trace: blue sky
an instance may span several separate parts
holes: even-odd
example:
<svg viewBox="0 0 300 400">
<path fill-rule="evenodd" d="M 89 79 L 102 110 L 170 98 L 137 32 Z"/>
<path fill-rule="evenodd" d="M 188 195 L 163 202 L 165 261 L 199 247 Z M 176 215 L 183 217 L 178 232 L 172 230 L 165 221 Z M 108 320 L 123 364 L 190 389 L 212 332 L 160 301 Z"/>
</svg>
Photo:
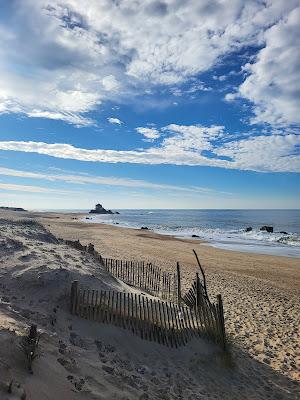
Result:
<svg viewBox="0 0 300 400">
<path fill-rule="evenodd" d="M 109 208 L 299 208 L 300 190 L 299 121 L 300 75 L 298 38 L 300 34 L 300 1 L 294 1 L 187 1 L 132 1 L 16 0 L 0 4 L 0 204 L 30 208 L 89 208 L 99 201 Z"/>
</svg>

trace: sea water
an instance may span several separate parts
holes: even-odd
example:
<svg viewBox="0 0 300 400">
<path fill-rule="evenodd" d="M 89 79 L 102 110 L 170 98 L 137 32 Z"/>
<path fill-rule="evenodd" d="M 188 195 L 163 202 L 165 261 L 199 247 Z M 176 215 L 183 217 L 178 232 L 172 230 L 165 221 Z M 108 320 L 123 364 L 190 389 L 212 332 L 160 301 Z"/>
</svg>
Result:
<svg viewBox="0 0 300 400">
<path fill-rule="evenodd" d="M 107 215 L 88 215 L 83 220 L 87 222 L 111 224 L 131 228 L 139 228 L 145 226 L 158 233 L 173 235 L 177 237 L 192 238 L 192 235 L 197 235 L 201 239 L 206 241 L 208 245 L 230 250 L 287 256 L 300 258 L 300 210 L 171 210 L 161 209 L 126 210 L 118 210 L 121 214 Z M 274 226 L 274 233 L 259 230 L 263 225 Z M 252 227 L 252 231 L 246 232 L 246 227 Z M 286 234 L 279 232 L 288 232 Z"/>
</svg>

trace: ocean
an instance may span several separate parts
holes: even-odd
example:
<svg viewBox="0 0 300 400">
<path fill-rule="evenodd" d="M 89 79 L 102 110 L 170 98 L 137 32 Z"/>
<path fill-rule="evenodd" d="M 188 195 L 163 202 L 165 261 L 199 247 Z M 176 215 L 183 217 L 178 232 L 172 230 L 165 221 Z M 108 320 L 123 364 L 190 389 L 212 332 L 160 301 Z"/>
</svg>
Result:
<svg viewBox="0 0 300 400">
<path fill-rule="evenodd" d="M 300 210 L 173 210 L 159 209 L 127 210 L 121 209 L 120 214 L 108 215 L 87 215 L 89 219 L 82 219 L 87 222 L 111 224 L 131 228 L 138 228 L 145 226 L 157 233 L 173 235 L 177 237 L 191 238 L 193 234 L 206 241 L 208 245 L 229 250 L 286 256 L 300 258 Z M 259 230 L 263 225 L 274 226 L 274 232 L 270 233 Z M 252 232 L 245 232 L 246 227 L 252 227 Z M 288 232 L 286 234 L 279 232 Z"/>
</svg>

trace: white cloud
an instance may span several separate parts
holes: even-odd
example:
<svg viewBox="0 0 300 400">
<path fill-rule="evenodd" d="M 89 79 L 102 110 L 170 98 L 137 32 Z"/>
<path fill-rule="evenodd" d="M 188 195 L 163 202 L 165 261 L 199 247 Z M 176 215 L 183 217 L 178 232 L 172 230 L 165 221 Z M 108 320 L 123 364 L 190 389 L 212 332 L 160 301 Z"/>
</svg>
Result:
<svg viewBox="0 0 300 400">
<path fill-rule="evenodd" d="M 119 82 L 116 79 L 113 75 L 107 75 L 109 76 L 105 76 L 102 80 L 102 84 L 105 90 L 108 91 L 116 91 L 120 86 Z"/>
<path fill-rule="evenodd" d="M 42 154 L 54 157 L 93 162 L 146 164 L 166 164 L 200 166 L 211 166 L 234 169 L 251 170 L 265 172 L 300 172 L 300 157 L 297 148 L 300 143 L 300 136 L 292 133 L 283 134 L 275 131 L 272 135 L 266 133 L 251 137 L 247 134 L 243 135 L 234 135 L 225 132 L 223 126 L 216 126 L 206 127 L 195 125 L 187 126 L 183 125 L 171 124 L 160 129 L 158 133 L 163 133 L 164 137 L 158 145 L 143 149 L 131 150 L 86 149 L 75 147 L 69 144 L 57 143 L 52 144 L 40 142 L 4 141 L 0 142 L 0 150 L 18 151 Z M 241 136 L 245 138 L 240 140 Z"/>
<path fill-rule="evenodd" d="M 154 140 L 159 138 L 160 137 L 160 133 L 156 128 L 142 127 L 138 127 L 137 126 L 136 131 L 145 137 L 149 141 L 154 141 Z"/>
<path fill-rule="evenodd" d="M 260 107 L 257 118 L 270 111 L 264 109 L 267 99 L 263 95 L 266 85 L 260 78 L 256 83 L 263 89 L 256 89 L 252 95 L 252 81 L 256 82 L 256 77 L 262 77 L 269 59 L 274 56 L 279 61 L 277 67 L 272 66 L 274 75 L 280 78 L 279 88 L 289 91 L 287 96 L 280 93 L 277 103 L 273 102 L 272 109 L 283 104 L 285 111 L 288 98 L 292 93 L 294 70 L 290 65 L 283 83 L 282 76 L 288 63 L 295 65 L 295 54 L 288 38 L 288 31 L 292 32 L 290 40 L 296 42 L 292 27 L 293 14 L 287 17 L 288 13 L 299 4 L 298 0 L 284 2 L 279 0 L 253 1 L 234 0 L 229 3 L 209 0 L 178 1 L 129 0 L 125 1 L 89 0 L 25 0 L 21 2 L 6 2 L 5 16 L 0 24 L 0 112 L 22 113 L 32 117 L 59 119 L 80 126 L 94 123 L 88 116 L 89 112 L 106 100 L 113 100 L 151 90 L 152 86 L 157 84 L 172 85 L 184 82 L 217 64 L 222 56 L 249 44 L 253 45 L 266 43 L 266 51 L 261 51 L 255 66 L 251 67 L 250 76 L 239 92 Z M 292 108 L 275 118 L 289 121 L 294 112 Z M 208 90 L 204 86 L 196 90 Z M 275 93 L 273 88 L 268 99 Z"/>
<path fill-rule="evenodd" d="M 185 126 L 184 125 L 171 124 L 161 129 L 164 131 L 168 131 L 172 133 L 172 135 L 164 140 L 162 146 L 165 150 L 174 154 L 184 151 L 184 152 L 195 151 L 200 152 L 203 150 L 209 150 L 213 149 L 213 144 L 216 139 L 219 139 L 223 136 L 224 128 L 223 126 L 216 126 L 206 127 L 194 125 Z"/>
<path fill-rule="evenodd" d="M 286 135 L 281 135 L 261 136 L 251 137 L 243 140 L 226 143 L 219 149 L 215 150 L 216 154 L 229 157 L 233 159 L 236 168 L 243 170 L 247 169 L 265 172 L 289 172 L 300 172 L 300 156 L 296 149 L 300 144 L 300 135 L 288 134 Z"/>
<path fill-rule="evenodd" d="M 286 126 L 300 123 L 300 115 L 299 111 L 300 103 L 300 51 L 299 47 L 300 27 L 300 6 L 285 16 L 276 24 L 267 30 L 264 34 L 265 46 L 260 50 L 254 63 L 246 65 L 244 69 L 248 72 L 248 76 L 240 86 L 237 94 L 227 94 L 226 100 L 233 100 L 238 96 L 243 97 L 255 104 L 253 109 L 255 116 L 252 120 L 253 123 L 268 123 L 274 126 Z"/>
<path fill-rule="evenodd" d="M 120 119 L 113 117 L 109 117 L 111 118 L 107 118 L 108 122 L 111 124 L 122 125 L 123 123 Z"/>
</svg>

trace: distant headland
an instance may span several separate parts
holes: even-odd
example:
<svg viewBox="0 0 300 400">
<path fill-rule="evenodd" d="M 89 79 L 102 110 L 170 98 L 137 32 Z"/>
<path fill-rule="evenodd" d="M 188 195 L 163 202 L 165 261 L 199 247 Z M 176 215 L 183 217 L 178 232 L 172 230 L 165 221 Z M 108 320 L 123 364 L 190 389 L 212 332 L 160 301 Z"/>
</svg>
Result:
<svg viewBox="0 0 300 400">
<path fill-rule="evenodd" d="M 99 204 L 96 204 L 95 208 L 89 211 L 90 214 L 119 214 L 119 212 L 114 212 L 110 210 L 106 210 L 102 205 L 98 203 Z"/>
<path fill-rule="evenodd" d="M 4 210 L 17 211 L 24 211 L 22 212 L 28 211 L 24 209 L 19 207 L 14 207 L 0 206 L 0 209 Z"/>
</svg>

